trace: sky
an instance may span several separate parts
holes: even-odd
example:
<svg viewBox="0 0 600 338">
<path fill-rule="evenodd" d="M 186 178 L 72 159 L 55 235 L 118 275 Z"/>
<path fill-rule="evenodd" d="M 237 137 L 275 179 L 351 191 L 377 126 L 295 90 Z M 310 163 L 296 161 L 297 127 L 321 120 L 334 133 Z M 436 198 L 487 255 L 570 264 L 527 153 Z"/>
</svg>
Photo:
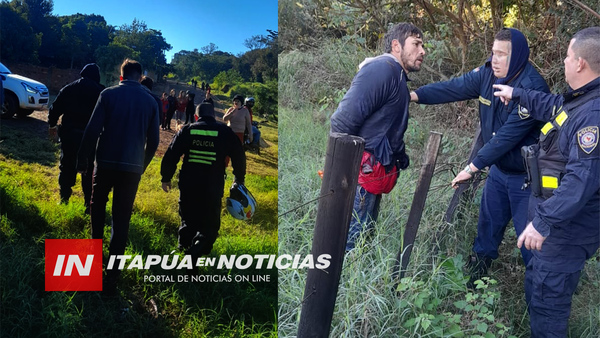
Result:
<svg viewBox="0 0 600 338">
<path fill-rule="evenodd" d="M 70 15 L 79 13 L 102 15 L 109 25 L 120 27 L 124 24 L 131 25 L 134 19 L 145 22 L 148 28 L 161 31 L 164 38 L 173 48 L 166 52 L 166 59 L 169 64 L 174 54 L 182 50 L 192 51 L 208 45 L 212 42 L 217 46 L 218 50 L 236 55 L 241 54 L 249 50 L 243 45 L 245 40 L 256 35 L 268 35 L 267 29 L 278 31 L 278 21 L 277 0 L 168 0 L 161 1 L 149 0 L 101 0 L 97 1 L 77 0 L 54 0 L 53 14 L 59 16 Z"/>
</svg>

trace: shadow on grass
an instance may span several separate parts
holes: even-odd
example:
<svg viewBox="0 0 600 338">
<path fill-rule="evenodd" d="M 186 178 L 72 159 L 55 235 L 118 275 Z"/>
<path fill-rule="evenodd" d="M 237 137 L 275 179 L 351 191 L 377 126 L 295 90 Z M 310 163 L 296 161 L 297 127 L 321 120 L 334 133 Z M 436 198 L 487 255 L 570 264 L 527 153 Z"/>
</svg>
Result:
<svg viewBox="0 0 600 338">
<path fill-rule="evenodd" d="M 48 228 L 48 222 L 40 215 L 40 211 L 37 206 L 26 202 L 23 198 L 19 198 L 18 188 L 14 187 L 7 187 L 0 184 L 0 208 L 3 218 L 1 235 L 3 240 L 5 238 L 11 240 L 19 238 L 28 239 L 41 236 Z"/>
<path fill-rule="evenodd" d="M 273 155 L 267 152 L 263 151 L 261 155 L 257 155 L 253 156 L 252 161 L 259 165 L 277 170 L 278 166 L 278 159 L 276 155 L 277 154 Z M 248 172 L 252 173 L 252 168 L 247 168 Z M 248 167 L 250 163 L 252 162 L 248 161 L 247 165 Z M 255 173 L 258 174 L 260 173 Z"/>
<path fill-rule="evenodd" d="M 205 316 L 215 317 L 210 322 L 222 327 L 217 334 L 234 331 L 238 334 L 261 333 L 274 332 L 276 325 L 277 299 L 277 270 L 256 270 L 252 269 L 244 270 L 233 270 L 209 268 L 200 268 L 199 272 L 188 276 L 190 282 L 184 283 L 175 283 L 172 288 L 180 295 L 187 305 Z M 264 281 L 268 278 L 269 282 Z"/>
<path fill-rule="evenodd" d="M 1 120 L 0 125 L 0 153 L 6 157 L 28 163 L 37 163 L 51 167 L 55 165 L 57 160 L 57 146 L 48 140 L 47 136 L 48 124 L 41 120 L 31 117 L 25 117 L 23 118 L 14 118 Z"/>
</svg>

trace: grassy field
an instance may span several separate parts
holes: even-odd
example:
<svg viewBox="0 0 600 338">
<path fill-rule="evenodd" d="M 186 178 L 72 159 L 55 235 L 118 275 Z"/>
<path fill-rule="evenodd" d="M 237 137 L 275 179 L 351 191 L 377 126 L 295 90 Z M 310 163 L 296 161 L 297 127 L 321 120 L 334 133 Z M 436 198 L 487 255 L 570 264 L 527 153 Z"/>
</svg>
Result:
<svg viewBox="0 0 600 338">
<path fill-rule="evenodd" d="M 529 321 L 523 291 L 524 270 L 517 247 L 514 229 L 509 226 L 500 250 L 500 256 L 491 267 L 489 284 L 483 284 L 474 292 L 466 289 L 465 258 L 470 252 L 476 230 L 480 192 L 475 194 L 475 198 L 460 205 L 451 224 L 445 223 L 443 217 L 453 192 L 449 182 L 465 164 L 474 131 L 454 129 L 447 121 L 436 120 L 435 115 L 441 108 L 422 108 L 411 104 L 411 117 L 405 139 L 412 166 L 401 173 L 395 190 L 383 197 L 379 219 L 374 233 L 345 258 L 330 335 L 338 337 L 529 337 Z M 305 202 L 319 197 L 321 181 L 316 170 L 323 169 L 330 115 L 335 108 L 336 88 L 327 88 L 323 74 L 345 74 L 362 60 L 362 53 L 324 43 L 321 50 L 279 55 L 280 95 L 296 99 L 280 110 L 279 119 L 281 146 L 279 168 L 279 209 L 281 214 Z M 444 133 L 436 168 L 406 276 L 395 290 L 391 274 L 401 243 L 430 129 Z M 600 255 L 596 254 L 587 264 L 574 299 L 570 322 L 570 337 L 600 337 Z M 279 253 L 306 255 L 310 252 L 318 201 L 283 215 L 279 221 Z M 306 276 L 305 271 L 281 270 L 279 274 L 279 337 L 295 337 L 297 332 Z M 316 68 L 311 79 L 302 75 Z M 333 98 L 331 106 L 319 104 Z M 320 83 L 320 89 L 314 89 L 310 83 Z"/>
<path fill-rule="evenodd" d="M 84 215 L 83 200 L 79 178 L 69 205 L 58 204 L 58 147 L 43 138 L 46 124 L 32 117 L 22 120 L 2 121 L 0 147 L 0 253 L 1 257 L 0 276 L 1 308 L 0 337 L 29 337 L 46 336 L 69 337 L 243 337 L 277 337 L 277 272 L 273 269 L 249 270 L 202 268 L 201 275 L 270 275 L 270 282 L 250 282 L 156 283 L 144 282 L 144 275 L 177 275 L 185 272 L 164 271 L 159 267 L 148 270 L 127 270 L 123 272 L 119 287 L 119 297 L 112 299 L 103 298 L 99 292 L 44 292 L 44 240 L 58 238 L 90 238 L 89 216 Z M 275 254 L 277 250 L 277 168 L 278 136 L 276 123 L 267 123 L 261 128 L 263 137 L 271 147 L 262 149 L 261 156 L 248 153 L 246 184 L 256 197 L 259 208 L 254 218 L 247 222 L 235 220 L 224 209 L 220 234 L 210 256 L 241 254 Z M 178 188 L 164 194 L 160 187 L 160 158 L 155 158 L 142 178 L 134 207 L 126 255 L 168 255 L 177 248 L 177 230 L 180 220 L 177 212 Z M 106 227 L 104 250 L 106 256 L 110 228 Z M 225 189 L 226 194 L 233 178 L 230 169 Z"/>
</svg>

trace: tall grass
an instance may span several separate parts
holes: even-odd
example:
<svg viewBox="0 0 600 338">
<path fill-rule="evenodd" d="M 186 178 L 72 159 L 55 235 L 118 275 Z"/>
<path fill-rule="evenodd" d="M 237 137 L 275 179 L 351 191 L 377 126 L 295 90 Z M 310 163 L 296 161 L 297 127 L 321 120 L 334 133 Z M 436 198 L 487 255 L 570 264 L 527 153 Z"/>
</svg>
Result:
<svg viewBox="0 0 600 338">
<path fill-rule="evenodd" d="M 500 250 L 500 255 L 490 270 L 490 278 L 475 291 L 466 290 L 464 264 L 476 232 L 480 192 L 476 193 L 472 201 L 465 201 L 458 207 L 453 223 L 447 224 L 442 218 L 453 193 L 448 184 L 464 164 L 471 144 L 470 132 L 454 130 L 447 122 L 432 118 L 440 108 L 421 108 L 411 104 L 411 117 L 405 139 L 412 165 L 401 173 L 396 188 L 383 198 L 379 218 L 374 232 L 361 238 L 362 243 L 345 258 L 331 330 L 331 337 L 529 337 L 529 324 L 523 289 L 524 270 L 516 244 L 516 236 L 510 224 Z M 306 201 L 318 198 L 321 182 L 316 171 L 323 168 L 329 127 L 328 120 L 336 104 L 324 108 L 320 105 L 302 103 L 302 95 L 296 104 L 280 109 L 280 130 L 281 144 L 279 177 L 279 254 L 310 254 L 317 202 L 298 207 Z M 401 244 L 429 130 L 436 130 L 444 134 L 436 168 L 406 276 L 397 286 L 390 274 Z M 586 266 L 586 273 L 574 298 L 569 330 L 571 337 L 596 337 L 600 335 L 600 288 L 600 267 L 597 254 Z M 304 291 L 305 271 L 281 270 L 279 274 L 279 337 L 296 337 Z M 325 48 L 305 54 L 298 52 L 280 55 L 280 93 L 297 87 L 294 74 L 302 74 L 301 67 L 311 67 L 311 62 L 318 53 L 320 62 L 328 58 L 344 59 L 342 63 L 357 64 L 362 60 L 354 53 L 335 52 Z M 313 82 L 327 82 L 316 73 Z M 282 83 L 281 78 L 291 82 Z"/>
<path fill-rule="evenodd" d="M 89 216 L 85 216 L 79 178 L 69 205 L 59 204 L 58 183 L 57 148 L 35 133 L 3 122 L 0 149 L 0 289 L 2 300 L 0 326 L 0 335 L 4 337 L 65 336 L 84 337 L 131 336 L 184 337 L 276 337 L 277 274 L 275 270 L 199 268 L 202 275 L 270 275 L 270 282 L 151 283 L 143 280 L 146 275 L 172 275 L 175 279 L 184 272 L 163 271 L 159 266 L 148 270 L 124 270 L 119 285 L 119 298 L 107 299 L 98 292 L 44 292 L 44 240 L 55 238 L 90 238 Z M 277 178 L 276 174 L 277 142 L 276 125 L 270 124 L 263 132 L 271 146 L 263 151 L 262 175 L 249 173 L 245 182 L 258 201 L 259 209 L 252 221 L 242 222 L 234 219 L 223 210 L 221 232 L 210 256 L 241 254 L 275 254 L 277 249 Z M 142 178 L 134 206 L 126 255 L 169 254 L 177 248 L 177 230 L 180 220 L 177 213 L 178 189 L 165 194 L 160 188 L 160 159 L 155 158 Z M 226 196 L 233 177 L 230 170 L 225 188 Z M 249 155 L 248 167 L 253 166 L 256 155 Z M 107 225 L 104 238 L 109 239 L 111 229 Z M 108 240 L 105 240 L 103 253 L 107 254 Z"/>
</svg>

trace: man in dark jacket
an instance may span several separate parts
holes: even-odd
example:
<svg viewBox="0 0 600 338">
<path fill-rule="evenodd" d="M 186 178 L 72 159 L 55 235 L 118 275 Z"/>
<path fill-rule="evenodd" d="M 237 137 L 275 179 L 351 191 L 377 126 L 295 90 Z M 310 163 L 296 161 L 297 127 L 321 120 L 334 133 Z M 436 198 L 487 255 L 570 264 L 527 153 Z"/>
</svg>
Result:
<svg viewBox="0 0 600 338">
<path fill-rule="evenodd" d="M 365 140 L 365 146 L 354 204 L 353 217 L 350 223 L 346 251 L 353 249 L 357 240 L 365 227 L 370 230 L 377 218 L 382 193 L 389 193 L 395 184 L 398 170 L 405 169 L 410 162 L 405 152 L 403 136 L 407 128 L 408 118 L 409 93 L 407 85 L 407 73 L 419 71 L 425 54 L 423 47 L 423 35 L 420 29 L 409 23 L 400 23 L 391 28 L 385 36 L 385 53 L 375 58 L 368 58 L 359 65 L 359 71 L 354 78 L 350 87 L 331 119 L 331 132 L 343 133 L 360 136 Z"/>
<path fill-rule="evenodd" d="M 186 93 L 188 100 L 185 113 L 186 113 L 185 124 L 187 124 L 195 122 L 194 114 L 195 110 L 195 101 L 194 103 L 195 97 L 195 93 L 191 92 L 188 90 Z"/>
<path fill-rule="evenodd" d="M 195 258 L 201 255 L 209 254 L 217 237 L 220 226 L 221 202 L 224 186 L 225 157 L 230 156 L 236 183 L 243 184 L 245 176 L 245 155 L 241 144 L 235 133 L 226 125 L 215 120 L 214 107 L 208 103 L 202 103 L 195 108 L 199 119 L 197 123 L 187 124 L 175 135 L 161 162 L 162 188 L 167 193 L 171 186 L 171 181 L 181 156 L 184 155 L 183 162 L 179 176 L 180 199 L 179 200 L 181 223 L 179 230 L 179 245 L 181 249 L 188 250 Z"/>
<path fill-rule="evenodd" d="M 125 250 L 132 209 L 141 176 L 151 161 L 159 144 L 159 109 L 155 100 L 141 84 L 142 66 L 136 61 L 126 59 L 121 67 L 122 80 L 118 85 L 105 89 L 100 95 L 92 116 L 85 131 L 78 156 L 78 169 L 85 172 L 89 154 L 96 148 L 96 163 L 91 204 L 92 239 L 102 239 L 104 234 L 106 207 L 109 193 L 114 187 L 112 214 L 112 233 L 109 249 L 109 255 L 122 255 Z M 113 269 L 107 271 L 104 288 L 109 294 L 116 291 L 116 283 L 121 270 Z"/>
<path fill-rule="evenodd" d="M 600 150 L 598 146 L 600 133 L 600 27 L 590 27 L 576 33 L 570 43 L 564 63 L 566 80 L 571 90 L 561 96 L 505 86 L 496 86 L 500 90 L 494 94 L 507 99 L 514 99 L 515 103 L 528 110 L 533 118 L 547 122 L 541 130 L 537 161 L 539 165 L 539 190 L 534 191 L 530 205 L 530 222 L 519 237 L 516 245 L 530 249 L 533 255 L 525 275 L 525 287 L 530 317 L 531 337 L 567 337 L 572 298 L 586 260 L 594 256 L 600 244 Z"/>
<path fill-rule="evenodd" d="M 104 88 L 100 83 L 100 70 L 96 64 L 88 64 L 80 71 L 81 78 L 69 84 L 62 88 L 49 110 L 48 120 L 49 126 L 49 135 L 51 139 L 56 139 L 58 118 L 62 115 L 62 123 L 58 129 L 61 145 L 60 168 L 59 181 L 61 202 L 67 203 L 72 193 L 72 187 L 76 184 L 77 168 L 77 155 L 86 126 L 91 116 L 99 95 Z M 92 173 L 94 156 L 90 154 L 89 158 L 88 169 L 81 180 L 86 210 L 88 214 L 92 188 Z"/>
<path fill-rule="evenodd" d="M 147 76 L 143 76 L 143 77 L 140 83 L 146 88 L 147 88 L 150 95 L 154 98 L 157 103 L 159 107 L 159 112 L 162 113 L 162 102 L 161 100 L 157 95 L 152 92 L 153 86 L 153 79 Z M 159 115 L 159 125 L 162 125 L 162 121 Z"/>
<path fill-rule="evenodd" d="M 530 117 L 529 113 L 512 104 L 506 106 L 497 98 L 493 96 L 492 84 L 503 84 L 549 92 L 549 88 L 542 77 L 528 61 L 529 49 L 525 36 L 517 29 L 503 29 L 496 35 L 492 49 L 492 56 L 485 64 L 462 76 L 448 81 L 426 85 L 411 93 L 411 100 L 424 104 L 437 104 L 478 98 L 481 129 L 481 134 L 484 144 L 472 162 L 452 180 L 452 185 L 455 189 L 458 183 L 470 179 L 474 173 L 486 167 L 490 168 L 483 192 L 480 209 L 477 235 L 473 247 L 474 254 L 470 256 L 468 264 L 472 276 L 467 286 L 474 287 L 474 281 L 485 275 L 493 259 L 498 258 L 498 249 L 503 237 L 506 226 L 512 218 L 517 235 L 521 234 L 526 224 L 528 201 L 530 193 L 529 189 L 522 190 L 526 174 L 521 153 L 521 146 L 534 144 L 537 139 L 539 123 Z M 523 247 L 521 251 L 525 265 L 530 260 L 531 253 Z"/>
</svg>

